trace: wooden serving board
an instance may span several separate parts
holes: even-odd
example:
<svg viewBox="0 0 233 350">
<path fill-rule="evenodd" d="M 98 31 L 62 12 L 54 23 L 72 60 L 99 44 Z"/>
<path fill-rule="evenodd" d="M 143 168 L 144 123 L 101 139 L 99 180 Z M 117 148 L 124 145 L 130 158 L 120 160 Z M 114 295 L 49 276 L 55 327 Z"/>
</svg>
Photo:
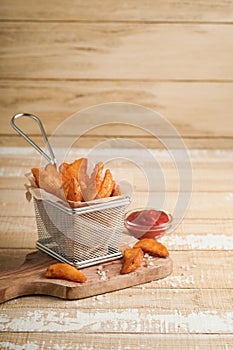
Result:
<svg viewBox="0 0 233 350">
<path fill-rule="evenodd" d="M 44 277 L 47 268 L 50 264 L 58 262 L 43 252 L 37 251 L 27 255 L 24 263 L 17 269 L 0 274 L 0 303 L 20 296 L 31 295 L 48 295 L 66 299 L 80 299 L 121 289 L 163 278 L 171 274 L 173 265 L 171 258 L 153 258 L 153 266 L 146 267 L 142 266 L 134 272 L 129 274 L 121 275 L 120 271 L 122 264 L 122 259 L 120 259 L 101 264 L 108 278 L 102 281 L 97 273 L 97 269 L 100 265 L 83 268 L 82 272 L 86 275 L 88 280 L 84 284 L 58 279 L 48 279 Z"/>
</svg>

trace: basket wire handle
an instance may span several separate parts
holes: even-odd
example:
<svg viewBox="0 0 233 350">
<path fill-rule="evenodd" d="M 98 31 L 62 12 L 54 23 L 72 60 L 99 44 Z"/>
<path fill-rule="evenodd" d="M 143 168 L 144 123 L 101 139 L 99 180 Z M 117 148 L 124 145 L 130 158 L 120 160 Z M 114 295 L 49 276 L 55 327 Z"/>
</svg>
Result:
<svg viewBox="0 0 233 350">
<path fill-rule="evenodd" d="M 20 113 L 15 115 L 14 115 L 11 120 L 11 125 L 20 135 L 24 137 L 24 139 L 36 149 L 45 159 L 51 163 L 56 165 L 56 159 L 50 144 L 49 142 L 43 126 L 42 123 L 38 117 L 32 114 L 26 113 Z M 15 120 L 23 117 L 27 117 L 32 119 L 36 121 L 39 126 L 44 140 L 47 148 L 49 152 L 50 156 L 43 151 L 38 145 L 36 145 L 34 141 L 29 137 L 15 124 Z"/>
</svg>

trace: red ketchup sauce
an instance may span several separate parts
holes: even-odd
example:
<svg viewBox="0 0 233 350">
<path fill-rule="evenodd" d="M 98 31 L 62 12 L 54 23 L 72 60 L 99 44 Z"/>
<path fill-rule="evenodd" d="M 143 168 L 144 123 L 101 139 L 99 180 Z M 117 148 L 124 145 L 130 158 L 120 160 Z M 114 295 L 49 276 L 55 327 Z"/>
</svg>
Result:
<svg viewBox="0 0 233 350">
<path fill-rule="evenodd" d="M 167 229 L 170 225 L 172 219 L 171 215 L 165 212 L 166 211 L 151 209 L 145 210 L 137 210 L 129 213 L 126 217 L 125 221 L 125 225 L 129 232 L 129 233 L 139 239 L 146 238 L 155 238 L 161 236 L 165 233 Z"/>
</svg>

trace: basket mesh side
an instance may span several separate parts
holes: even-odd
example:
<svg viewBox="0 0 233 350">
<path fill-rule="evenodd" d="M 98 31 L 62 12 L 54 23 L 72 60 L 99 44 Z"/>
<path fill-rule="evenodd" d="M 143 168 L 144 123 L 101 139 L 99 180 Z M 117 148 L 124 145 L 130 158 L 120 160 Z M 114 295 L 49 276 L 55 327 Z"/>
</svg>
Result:
<svg viewBox="0 0 233 350">
<path fill-rule="evenodd" d="M 86 214 L 78 215 L 74 217 L 74 230 L 75 234 L 74 243 L 74 257 L 76 261 L 90 259 L 94 257 L 104 256 L 110 253 L 115 253 L 119 248 L 121 240 L 121 235 L 123 228 L 122 222 L 123 224 L 124 207 L 118 207 L 100 210 Z"/>
<path fill-rule="evenodd" d="M 121 235 L 123 228 L 123 218 L 126 205 L 121 205 L 111 208 L 98 209 L 88 213 L 81 213 L 69 214 L 45 200 L 38 200 L 34 198 L 35 211 L 39 238 L 38 242 L 48 249 L 54 252 L 59 256 L 68 260 L 75 264 L 92 259 L 105 258 L 119 251 L 121 239 Z"/>
<path fill-rule="evenodd" d="M 73 218 L 69 215 L 62 211 L 52 206 L 49 202 L 45 201 L 39 200 L 34 199 L 35 212 L 38 232 L 39 242 L 56 253 L 69 260 L 73 261 L 73 249 L 74 243 L 72 238 L 73 236 Z"/>
</svg>

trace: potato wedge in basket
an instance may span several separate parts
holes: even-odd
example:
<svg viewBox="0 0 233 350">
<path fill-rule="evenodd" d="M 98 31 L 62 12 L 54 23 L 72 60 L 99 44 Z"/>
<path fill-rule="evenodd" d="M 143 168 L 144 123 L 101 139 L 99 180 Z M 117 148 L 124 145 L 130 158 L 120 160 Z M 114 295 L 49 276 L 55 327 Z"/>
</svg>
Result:
<svg viewBox="0 0 233 350">
<path fill-rule="evenodd" d="M 71 202 L 87 202 L 96 199 L 107 198 L 113 196 L 117 196 L 121 195 L 120 188 L 113 179 L 110 169 L 106 169 L 104 173 L 104 164 L 100 162 L 96 164 L 90 176 L 87 173 L 87 158 L 80 158 L 69 164 L 70 163 L 63 162 L 58 169 L 54 165 L 50 164 L 46 165 L 45 169 L 37 168 L 32 168 L 31 170 L 37 186 L 49 193 L 53 194 L 59 198 Z"/>
</svg>

